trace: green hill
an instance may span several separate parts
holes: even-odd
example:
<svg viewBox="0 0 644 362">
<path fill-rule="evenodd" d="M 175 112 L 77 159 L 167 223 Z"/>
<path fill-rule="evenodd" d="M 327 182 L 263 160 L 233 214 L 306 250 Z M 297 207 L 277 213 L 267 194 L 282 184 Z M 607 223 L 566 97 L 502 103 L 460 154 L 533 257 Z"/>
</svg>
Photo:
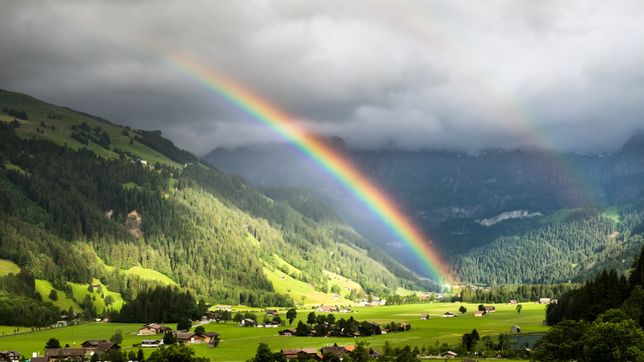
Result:
<svg viewBox="0 0 644 362">
<path fill-rule="evenodd" d="M 141 131 L 119 126 L 100 118 L 49 104 L 21 94 L 0 90 L 0 214 L 5 222 L 0 227 L 0 258 L 18 264 L 28 280 L 32 274 L 44 304 L 52 287 L 62 297 L 53 303 L 62 309 L 81 306 L 87 295 L 99 315 L 105 310 L 105 298 L 110 294 L 114 307 L 135 297 L 140 291 L 155 285 L 175 285 L 189 290 L 209 303 L 245 304 L 250 306 L 289 305 L 304 299 L 312 304 L 325 302 L 331 287 L 359 286 L 361 291 L 382 296 L 399 288 L 426 289 L 432 286 L 389 257 L 369 248 L 368 242 L 317 202 L 314 209 L 305 209 L 305 198 L 274 199 L 248 185 L 243 179 L 225 174 L 199 162 L 196 157 L 176 147 L 158 132 Z M 298 272 L 289 273 L 290 286 L 274 274 L 286 265 Z M 102 294 L 88 291 L 90 284 L 101 286 Z M 4 262 L 1 270 L 11 270 L 10 263 Z M 69 287 L 73 298 L 62 298 Z M 289 203 L 298 201 L 295 208 Z"/>
</svg>

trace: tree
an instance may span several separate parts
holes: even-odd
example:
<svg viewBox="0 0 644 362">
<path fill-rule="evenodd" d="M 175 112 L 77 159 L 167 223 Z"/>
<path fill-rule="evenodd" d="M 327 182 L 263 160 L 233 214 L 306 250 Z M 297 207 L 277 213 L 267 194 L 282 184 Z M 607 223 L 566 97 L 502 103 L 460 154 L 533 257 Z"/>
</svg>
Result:
<svg viewBox="0 0 644 362">
<path fill-rule="evenodd" d="M 273 353 L 270 349 L 267 344 L 263 343 L 259 343 L 255 356 L 248 361 L 253 362 L 279 362 L 286 361 L 284 356 L 280 352 Z"/>
<path fill-rule="evenodd" d="M 54 289 L 52 289 L 49 294 L 49 299 L 53 301 L 57 301 L 58 299 L 58 294 L 56 290 Z"/>
<path fill-rule="evenodd" d="M 147 361 L 148 362 L 204 362 L 209 361 L 207 358 L 197 357 L 194 356 L 194 350 L 186 346 L 182 345 L 177 345 L 175 344 L 168 347 L 162 347 L 151 354 Z"/>
<path fill-rule="evenodd" d="M 299 336 L 308 336 L 310 332 L 310 330 L 309 326 L 301 321 L 299 321 L 296 330 L 296 335 Z"/>
<path fill-rule="evenodd" d="M 286 318 L 288 319 L 289 323 L 289 325 L 292 325 L 293 321 L 297 318 L 297 312 L 295 308 L 289 308 L 286 314 Z"/>
<path fill-rule="evenodd" d="M 357 362 L 368 362 L 370 359 L 369 352 L 367 348 L 368 345 L 367 342 L 358 342 L 354 350 L 348 354 L 350 355 L 352 361 Z"/>
<path fill-rule="evenodd" d="M 522 309 L 522 305 L 520 304 L 519 303 L 516 307 L 517 314 L 518 313 L 520 314 Z"/>
<path fill-rule="evenodd" d="M 244 318 L 243 319 L 243 314 L 242 314 L 239 312 L 238 312 L 234 315 L 233 320 L 234 321 L 238 323 L 241 322 Z"/>
<path fill-rule="evenodd" d="M 192 322 L 190 319 L 186 318 L 181 320 L 180 320 L 177 325 L 177 330 L 183 330 L 188 331 L 190 330 L 192 326 Z"/>
<path fill-rule="evenodd" d="M 463 315 L 464 314 L 467 312 L 467 308 L 466 307 L 461 305 L 459 309 L 459 313 L 460 311 Z"/>
<path fill-rule="evenodd" d="M 45 349 L 56 348 L 61 348 L 61 346 L 59 340 L 55 338 L 51 338 L 46 342 Z"/>
<path fill-rule="evenodd" d="M 111 295 L 107 295 L 104 299 L 105 306 L 108 307 L 113 304 L 114 300 L 114 299 Z"/>
<path fill-rule="evenodd" d="M 145 361 L 143 349 L 139 348 L 137 354 L 137 358 L 135 359 L 139 362 L 143 362 Z"/>
<path fill-rule="evenodd" d="M 198 334 L 202 334 L 205 333 L 205 328 L 201 325 L 197 326 L 194 330 L 194 333 Z"/>
<path fill-rule="evenodd" d="M 567 361 L 579 359 L 582 354 L 583 346 L 581 339 L 587 329 L 587 325 L 585 321 L 564 320 L 551 328 L 541 339 L 537 341 L 533 350 L 535 359 L 539 361 Z"/>
<path fill-rule="evenodd" d="M 593 322 L 584 335 L 582 339 L 583 345 L 583 354 L 586 361 L 640 361 L 644 360 L 644 333 L 633 320 L 628 319 L 620 322 L 609 322 L 597 321 Z"/>
<path fill-rule="evenodd" d="M 170 331 L 169 331 L 165 333 L 163 339 L 163 344 L 166 345 L 172 345 L 176 343 L 177 342 L 175 337 L 173 333 Z"/>
<path fill-rule="evenodd" d="M 314 312 L 310 312 L 307 317 L 307 324 L 312 325 L 316 323 L 316 316 Z"/>
<path fill-rule="evenodd" d="M 119 329 L 115 331 L 114 336 L 113 334 L 110 338 L 110 341 L 113 343 L 118 344 L 122 343 L 123 339 L 122 331 Z"/>
<path fill-rule="evenodd" d="M 478 311 L 482 311 L 485 312 L 485 306 L 483 304 L 479 304 L 478 307 Z"/>
</svg>

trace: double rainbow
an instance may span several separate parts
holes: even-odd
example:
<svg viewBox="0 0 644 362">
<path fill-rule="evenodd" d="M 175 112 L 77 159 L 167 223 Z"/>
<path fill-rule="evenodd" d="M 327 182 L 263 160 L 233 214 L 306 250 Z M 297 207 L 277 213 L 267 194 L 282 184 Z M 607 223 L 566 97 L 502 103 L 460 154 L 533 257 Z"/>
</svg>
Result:
<svg viewBox="0 0 644 362">
<path fill-rule="evenodd" d="M 337 180 L 388 227 L 391 233 L 411 249 L 429 273 L 440 283 L 453 283 L 453 275 L 438 253 L 432 249 L 430 240 L 410 220 L 397 206 L 388 195 L 371 181 L 348 160 L 317 137 L 309 133 L 295 122 L 291 116 L 274 106 L 257 94 L 252 92 L 236 82 L 218 73 L 213 69 L 185 56 L 174 54 L 167 57 L 171 65 L 182 73 L 195 80 L 245 113 L 273 130 L 291 143 L 304 154 Z"/>
</svg>

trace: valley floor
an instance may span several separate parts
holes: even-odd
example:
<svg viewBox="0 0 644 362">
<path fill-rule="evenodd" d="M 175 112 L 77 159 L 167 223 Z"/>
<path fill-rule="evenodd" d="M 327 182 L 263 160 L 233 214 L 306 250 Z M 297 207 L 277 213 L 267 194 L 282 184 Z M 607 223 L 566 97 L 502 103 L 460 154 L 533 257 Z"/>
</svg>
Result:
<svg viewBox="0 0 644 362">
<path fill-rule="evenodd" d="M 481 336 L 494 336 L 502 333 L 509 334 L 511 326 L 516 325 L 521 327 L 521 334 L 544 332 L 548 328 L 541 323 L 545 317 L 545 306 L 533 303 L 523 303 L 523 310 L 518 314 L 514 305 L 496 304 L 497 313 L 491 313 L 484 317 L 473 317 L 478 305 L 463 303 L 437 303 L 433 304 L 413 304 L 409 305 L 355 308 L 353 313 L 336 314 L 336 318 L 352 316 L 356 319 L 385 323 L 396 321 L 411 323 L 411 331 L 355 339 L 347 338 L 288 337 L 278 335 L 278 330 L 283 329 L 248 328 L 238 327 L 235 323 L 206 324 L 205 330 L 219 333 L 221 337 L 220 346 L 214 349 L 204 345 L 192 345 L 197 355 L 207 357 L 214 361 L 244 361 L 253 356 L 259 342 L 267 343 L 271 349 L 314 347 L 318 348 L 336 343 L 340 345 L 350 345 L 358 341 L 366 341 L 374 349 L 381 350 L 386 340 L 394 347 L 408 345 L 421 347 L 433 345 L 436 341 L 452 344 L 459 343 L 462 335 L 476 328 Z M 62 344 L 79 345 L 87 339 L 109 339 L 119 328 L 125 337 L 121 346 L 126 350 L 133 349 L 133 345 L 151 337 L 136 336 L 136 332 L 142 324 L 89 323 L 89 324 L 10 335 L 16 327 L 0 327 L 5 334 L 0 339 L 0 350 L 14 349 L 26 356 L 31 356 L 33 351 L 42 353 L 46 341 L 52 337 L 59 339 Z M 311 309 L 298 310 L 298 318 L 305 318 Z M 442 314 L 449 311 L 458 315 L 453 318 L 441 318 Z M 467 312 L 463 315 L 457 311 L 462 304 L 467 308 Z M 421 320 L 421 315 L 430 314 L 429 320 Z M 146 355 L 152 354 L 153 349 L 146 349 Z M 20 328 L 22 332 L 30 329 Z"/>
</svg>

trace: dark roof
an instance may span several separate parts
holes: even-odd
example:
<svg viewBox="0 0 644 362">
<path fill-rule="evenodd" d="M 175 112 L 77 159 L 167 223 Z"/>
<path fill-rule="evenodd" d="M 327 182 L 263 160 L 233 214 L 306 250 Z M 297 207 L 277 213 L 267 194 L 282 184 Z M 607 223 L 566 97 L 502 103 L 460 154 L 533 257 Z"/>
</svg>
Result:
<svg viewBox="0 0 644 362">
<path fill-rule="evenodd" d="M 215 332 L 205 332 L 207 333 L 203 333 L 202 335 L 210 337 L 215 337 L 219 336 L 219 334 Z"/>
<path fill-rule="evenodd" d="M 105 342 L 110 342 L 107 340 L 88 340 L 80 344 L 85 348 L 93 348 L 97 347 L 100 343 Z"/>
<path fill-rule="evenodd" d="M 87 351 L 83 348 L 63 348 L 62 351 L 63 356 L 70 357 L 80 357 L 85 356 L 85 355 Z M 61 349 L 57 348 L 53 348 L 49 349 L 45 349 L 45 356 L 52 357 L 56 357 L 60 355 L 61 351 Z"/>
<path fill-rule="evenodd" d="M 194 332 L 183 332 L 179 331 L 175 333 L 178 340 L 187 340 L 191 338 L 196 335 Z"/>
<path fill-rule="evenodd" d="M 98 346 L 96 346 L 95 351 L 98 353 L 105 352 L 109 350 L 116 349 L 120 349 L 120 346 L 109 341 L 99 342 Z"/>
</svg>

